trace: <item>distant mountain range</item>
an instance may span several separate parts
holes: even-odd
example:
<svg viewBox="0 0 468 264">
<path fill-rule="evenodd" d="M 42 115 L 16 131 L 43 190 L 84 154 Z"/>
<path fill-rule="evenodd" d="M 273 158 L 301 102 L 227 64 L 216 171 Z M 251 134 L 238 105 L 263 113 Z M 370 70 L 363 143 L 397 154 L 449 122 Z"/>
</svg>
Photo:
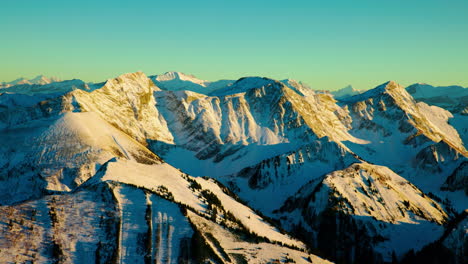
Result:
<svg viewBox="0 0 468 264">
<path fill-rule="evenodd" d="M 27 79 L 22 77 L 10 82 L 4 82 L 0 83 L 0 88 L 4 88 L 13 86 L 18 85 L 26 84 L 33 85 L 33 84 L 40 85 L 49 84 L 55 82 L 60 82 L 61 80 L 57 78 L 53 77 L 49 78 L 42 75 L 40 75 L 32 79 Z"/>
<path fill-rule="evenodd" d="M 360 90 L 357 90 L 355 89 L 350 85 L 347 86 L 341 89 L 334 91 L 330 92 L 334 95 L 335 98 L 340 99 L 341 99 L 359 94 L 365 91 Z"/>
<path fill-rule="evenodd" d="M 339 91 L 319 92 L 296 80 L 276 80 L 264 77 L 244 77 L 237 80 L 204 81 L 178 71 L 149 76 L 137 71 L 96 84 L 75 80 L 62 81 L 42 76 L 30 80 L 20 79 L 0 85 L 0 224 L 0 258 L 1 262 L 68 263 L 397 263 L 468 263 L 468 153 L 466 146 L 468 131 L 468 89 L 459 86 L 435 87 L 424 84 L 415 84 L 405 88 L 392 80 L 366 91 L 356 90 L 349 86 Z"/>
</svg>

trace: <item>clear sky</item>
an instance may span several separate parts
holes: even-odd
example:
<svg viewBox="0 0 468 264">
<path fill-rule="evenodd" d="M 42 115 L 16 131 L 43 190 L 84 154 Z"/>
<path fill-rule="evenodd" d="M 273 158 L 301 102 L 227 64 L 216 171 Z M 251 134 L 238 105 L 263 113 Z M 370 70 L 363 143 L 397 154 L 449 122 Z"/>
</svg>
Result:
<svg viewBox="0 0 468 264">
<path fill-rule="evenodd" d="M 370 88 L 391 79 L 404 85 L 419 82 L 441 85 L 459 84 L 468 87 L 468 0 L 321 0 L 234 0 L 136 0 L 132 1 L 106 0 L 0 0 L 0 81 L 10 81 L 22 76 L 32 78 L 39 74 L 67 79 L 78 78 L 88 81 L 101 81 L 127 72 L 142 71 L 149 75 L 173 71 L 191 73 L 202 79 L 215 80 L 225 78 L 229 79 L 256 75 L 277 78 L 291 78 L 303 81 L 317 89 L 338 89 L 350 84 L 359 89 Z"/>
</svg>

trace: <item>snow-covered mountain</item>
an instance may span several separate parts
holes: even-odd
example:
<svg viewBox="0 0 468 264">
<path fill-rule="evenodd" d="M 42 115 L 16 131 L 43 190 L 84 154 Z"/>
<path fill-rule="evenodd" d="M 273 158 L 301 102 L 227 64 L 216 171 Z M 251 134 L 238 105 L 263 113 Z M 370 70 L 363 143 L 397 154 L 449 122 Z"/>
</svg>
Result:
<svg viewBox="0 0 468 264">
<path fill-rule="evenodd" d="M 229 194 L 224 187 L 211 180 L 191 177 L 163 161 L 144 146 L 145 139 L 160 139 L 170 141 L 163 132 L 154 130 L 153 122 L 157 122 L 157 112 L 147 112 L 156 109 L 153 93 L 160 90 L 142 73 L 134 73 L 109 80 L 100 88 L 90 92 L 78 89 L 34 105 L 9 105 L 1 113 L 2 118 L 0 171 L 2 182 L 0 214 L 7 224 L 1 228 L 0 244 L 2 261 L 39 262 L 57 261 L 62 262 L 103 262 L 116 261 L 124 263 L 155 261 L 170 263 L 185 261 L 196 263 L 209 259 L 226 263 L 245 261 L 252 263 L 266 263 L 272 258 L 292 260 L 305 263 L 308 258 L 319 263 L 328 262 L 306 252 L 304 244 L 277 229 Z M 141 123 L 142 127 L 133 127 L 137 123 Z"/>
<path fill-rule="evenodd" d="M 28 85 L 32 85 L 36 84 L 37 85 L 41 85 L 48 84 L 56 82 L 60 82 L 61 80 L 55 77 L 50 77 L 50 78 L 43 75 L 39 75 L 34 78 L 30 79 L 27 79 L 23 77 L 17 79 L 10 82 L 4 82 L 0 83 L 0 88 L 7 88 L 12 86 L 28 84 Z"/>
<path fill-rule="evenodd" d="M 344 99 L 364 92 L 365 91 L 355 89 L 350 85 L 347 86 L 341 89 L 335 91 L 331 91 L 331 95 L 332 93 L 336 99 Z"/>
<path fill-rule="evenodd" d="M 208 81 L 199 79 L 192 75 L 186 74 L 179 72 L 167 72 L 161 75 L 154 75 L 149 77 L 157 86 L 163 90 L 174 91 L 186 90 L 196 92 L 196 93 L 207 94 L 215 90 L 226 87 L 234 82 L 233 80 L 221 80 L 213 82 Z"/>
<path fill-rule="evenodd" d="M 326 253 L 326 256 L 346 262 L 356 261 L 369 263 L 385 261 L 390 263 L 393 254 L 400 256 L 410 248 L 417 250 L 439 238 L 443 232 L 443 224 L 449 219 L 442 207 L 409 182 L 386 167 L 374 165 L 367 163 L 356 163 L 343 170 L 337 170 L 305 185 L 293 196 L 287 200 L 282 208 L 276 212 L 281 220 L 288 229 L 299 234 L 320 250 Z"/>
<path fill-rule="evenodd" d="M 418 83 L 409 86 L 405 89 L 413 96 L 413 98 L 418 101 L 422 101 L 428 104 L 435 105 L 446 109 L 454 113 L 459 113 L 468 114 L 468 89 L 460 86 L 434 86 L 427 84 Z"/>
<path fill-rule="evenodd" d="M 450 124 L 457 129 L 463 142 L 468 142 L 468 89 L 460 86 L 432 86 L 428 84 L 414 84 L 407 87 L 406 89 L 413 97 L 417 101 L 424 102 L 431 105 L 436 105 L 449 111 L 453 114 L 453 118 L 450 120 Z"/>
<path fill-rule="evenodd" d="M 0 217 L 6 224 L 0 230 L 1 236 L 2 260 L 46 262 L 51 260 L 70 263 L 80 262 L 95 263 L 108 262 L 131 263 L 145 263 L 149 261 L 160 263 L 200 263 L 208 259 L 222 263 L 229 263 L 242 261 L 250 263 L 264 263 L 272 259 L 282 259 L 286 257 L 298 263 L 306 263 L 305 259 L 310 258 L 316 263 L 329 263 L 306 252 L 303 243 L 290 237 L 268 223 L 246 206 L 241 204 L 223 191 L 223 187 L 210 180 L 191 177 L 165 163 L 143 164 L 126 158 L 112 159 L 102 165 L 95 175 L 74 191 L 57 195 L 46 195 L 38 199 L 13 205 L 0 207 Z"/>
<path fill-rule="evenodd" d="M 0 258 L 3 262 L 170 263 L 327 263 L 326 259 L 346 263 L 363 262 L 368 263 L 409 259 L 409 252 L 417 252 L 410 257 L 422 259 L 427 247 L 445 248 L 454 259 L 463 260 L 466 225 L 460 218 L 468 204 L 466 167 L 468 154 L 465 144 L 463 113 L 452 113 L 439 107 L 416 101 L 407 90 L 394 82 L 388 82 L 368 91 L 336 100 L 332 94 L 316 92 L 299 82 L 290 79 L 279 81 L 262 77 L 245 77 L 235 81 L 206 82 L 185 74 L 174 72 L 149 77 L 139 72 L 122 75 L 99 84 L 89 84 L 76 80 L 39 84 L 20 84 L 0 89 L 0 224 Z"/>
</svg>

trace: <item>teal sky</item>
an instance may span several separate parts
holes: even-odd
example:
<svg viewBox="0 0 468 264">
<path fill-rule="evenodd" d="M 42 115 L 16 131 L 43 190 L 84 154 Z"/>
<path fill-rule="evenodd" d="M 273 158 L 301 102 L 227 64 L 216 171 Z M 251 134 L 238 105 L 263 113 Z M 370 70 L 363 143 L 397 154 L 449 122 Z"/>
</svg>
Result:
<svg viewBox="0 0 468 264">
<path fill-rule="evenodd" d="M 191 73 L 202 79 L 215 80 L 257 75 L 280 79 L 291 78 L 303 81 L 317 89 L 338 89 L 350 84 L 359 89 L 370 88 L 391 79 L 404 85 L 419 82 L 441 85 L 457 84 L 468 87 L 468 0 L 405 0 L 355 0 L 306 1 L 246 0 L 229 1 L 225 0 L 175 0 L 171 1 L 149 0 L 120 1 L 96 0 L 68 1 L 60 0 L 5 0 L 0 2 L 0 81 L 10 81 L 22 76 L 31 78 L 39 74 L 67 79 L 78 78 L 88 81 L 101 81 L 127 72 L 142 71 L 149 75 L 172 71 Z"/>
</svg>

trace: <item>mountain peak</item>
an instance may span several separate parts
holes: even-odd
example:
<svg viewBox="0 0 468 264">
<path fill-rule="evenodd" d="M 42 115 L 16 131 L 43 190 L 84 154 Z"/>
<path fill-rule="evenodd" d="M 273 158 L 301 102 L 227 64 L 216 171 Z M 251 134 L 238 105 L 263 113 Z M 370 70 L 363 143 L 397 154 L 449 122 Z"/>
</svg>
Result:
<svg viewBox="0 0 468 264">
<path fill-rule="evenodd" d="M 276 80 L 265 77 L 254 76 L 252 77 L 244 77 L 237 80 L 233 84 L 221 89 L 214 91 L 213 95 L 220 96 L 228 95 L 233 94 L 242 93 L 254 88 L 259 88 L 267 86 L 275 83 L 279 85 L 284 86 L 284 84 Z"/>
<path fill-rule="evenodd" d="M 57 82 L 61 81 L 61 80 L 55 77 L 50 77 L 50 78 L 43 75 L 39 75 L 34 78 L 29 80 L 30 83 L 33 84 L 41 84 L 39 85 L 47 84 L 55 82 Z"/>
<path fill-rule="evenodd" d="M 286 79 L 279 81 L 289 88 L 293 90 L 297 93 L 306 96 L 313 96 L 315 93 L 315 91 L 308 85 L 300 81 L 297 81 L 293 79 Z"/>
<path fill-rule="evenodd" d="M 398 89 L 403 89 L 403 87 L 396 82 L 392 80 L 391 80 L 387 82 L 385 87 L 387 90 Z"/>
<path fill-rule="evenodd" d="M 339 90 L 344 91 L 356 91 L 353 87 L 352 85 L 347 85 L 347 86 Z"/>
<path fill-rule="evenodd" d="M 396 82 L 391 80 L 384 83 L 369 91 L 375 90 L 381 92 L 389 91 L 397 89 L 404 89 L 403 87 Z"/>
<path fill-rule="evenodd" d="M 33 80 L 37 80 L 46 79 L 47 77 L 43 75 L 38 75 L 34 78 L 30 80 L 32 81 Z"/>
<path fill-rule="evenodd" d="M 170 81 L 174 81 L 178 80 L 183 81 L 189 81 L 200 85 L 205 86 L 207 81 L 198 79 L 196 76 L 190 74 L 186 74 L 181 72 L 170 71 L 160 75 L 151 76 L 158 82 Z"/>
<path fill-rule="evenodd" d="M 155 90 L 159 90 L 151 80 L 142 72 L 138 71 L 139 72 L 129 73 L 123 74 L 115 78 L 107 80 L 104 85 L 103 88 L 113 89 L 117 88 L 121 90 L 125 89 L 129 89 L 131 90 L 147 92 L 147 88 Z"/>
<path fill-rule="evenodd" d="M 234 82 L 233 80 L 220 80 L 212 82 L 210 81 L 198 79 L 196 76 L 179 72 L 170 71 L 160 75 L 153 75 L 149 77 L 157 86 L 163 90 L 174 91 L 186 90 L 202 94 L 207 94 L 215 90 L 226 87 Z"/>
<path fill-rule="evenodd" d="M 374 88 L 369 90 L 362 93 L 359 93 L 352 96 L 342 96 L 345 101 L 359 101 L 386 93 L 394 97 L 394 95 L 402 93 L 402 95 L 406 97 L 407 95 L 409 96 L 403 86 L 400 85 L 394 81 L 388 81 Z M 335 97 L 337 97 L 336 95 L 335 93 Z"/>
<path fill-rule="evenodd" d="M 342 99 L 353 96 L 359 94 L 361 94 L 363 91 L 355 89 L 352 85 L 347 85 L 347 86 L 341 89 L 334 91 L 330 92 L 334 95 L 334 97 L 338 99 Z"/>
<path fill-rule="evenodd" d="M 121 75 L 114 79 L 127 79 L 144 78 L 149 78 L 141 71 L 136 71 L 138 72 L 130 73 L 126 73 Z"/>
</svg>

